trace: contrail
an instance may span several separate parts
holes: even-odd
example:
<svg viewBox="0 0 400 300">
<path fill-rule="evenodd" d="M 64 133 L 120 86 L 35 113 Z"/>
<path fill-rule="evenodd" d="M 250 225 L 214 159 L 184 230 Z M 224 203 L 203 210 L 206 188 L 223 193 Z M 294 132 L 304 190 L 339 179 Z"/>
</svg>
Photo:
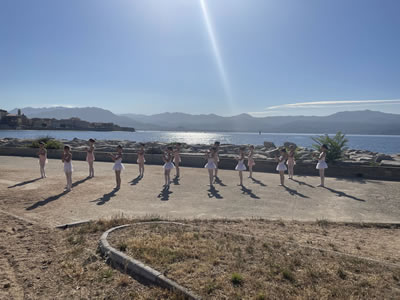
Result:
<svg viewBox="0 0 400 300">
<path fill-rule="evenodd" d="M 213 27 L 209 16 L 208 11 L 205 0 L 200 0 L 202 10 L 205 23 L 212 48 L 216 62 L 219 74 L 222 82 L 223 88 L 230 106 L 233 110 L 233 103 L 229 81 L 227 76 L 217 41 L 215 35 Z"/>
</svg>

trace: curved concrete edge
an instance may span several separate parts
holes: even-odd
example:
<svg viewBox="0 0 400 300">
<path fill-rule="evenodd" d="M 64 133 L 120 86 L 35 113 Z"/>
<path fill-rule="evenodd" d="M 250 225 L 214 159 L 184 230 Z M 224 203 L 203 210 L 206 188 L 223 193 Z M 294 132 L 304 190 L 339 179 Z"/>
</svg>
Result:
<svg viewBox="0 0 400 300">
<path fill-rule="evenodd" d="M 189 290 L 164 276 L 164 275 L 141 262 L 130 257 L 124 253 L 112 247 L 107 240 L 108 236 L 111 232 L 135 225 L 146 224 L 164 224 L 162 223 L 185 225 L 180 223 L 172 222 L 164 222 L 143 222 L 123 225 L 111 228 L 102 234 L 99 243 L 99 249 L 101 254 L 106 258 L 108 262 L 124 271 L 126 273 L 137 277 L 147 282 L 170 290 L 176 292 L 181 295 L 186 299 L 195 300 L 200 300 L 201 298 Z"/>
</svg>

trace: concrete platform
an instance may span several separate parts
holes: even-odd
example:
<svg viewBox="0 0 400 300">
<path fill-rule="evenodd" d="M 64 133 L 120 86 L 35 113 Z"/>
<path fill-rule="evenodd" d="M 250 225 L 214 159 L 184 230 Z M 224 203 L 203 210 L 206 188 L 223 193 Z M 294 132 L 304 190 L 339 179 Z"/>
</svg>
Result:
<svg viewBox="0 0 400 300">
<path fill-rule="evenodd" d="M 74 161 L 73 190 L 68 193 L 64 192 L 65 180 L 61 160 L 50 159 L 46 169 L 48 178 L 38 180 L 39 168 L 38 159 L 10 156 L 0 156 L 0 210 L 13 214 L 32 221 L 40 221 L 52 226 L 76 221 L 124 215 L 141 217 L 151 215 L 173 218 L 258 218 L 309 221 L 324 219 L 332 221 L 353 222 L 400 223 L 400 182 L 357 179 L 327 178 L 326 183 L 327 188 L 316 187 L 319 183 L 319 176 L 307 176 L 295 177 L 295 180 L 286 180 L 287 187 L 279 187 L 279 174 L 261 173 L 254 173 L 255 180 L 248 179 L 245 172 L 245 187 L 238 186 L 238 175 L 236 171 L 220 170 L 219 176 L 223 182 L 216 184 L 214 190 L 209 188 L 207 170 L 197 168 L 181 168 L 181 179 L 173 181 L 169 190 L 163 190 L 163 170 L 161 166 L 146 166 L 144 179 L 137 178 L 138 170 L 137 165 L 125 164 L 126 169 L 122 175 L 122 187 L 119 191 L 114 191 L 115 181 L 111 163 L 95 162 L 95 178 L 90 179 L 86 177 L 88 173 L 87 163 L 82 161 Z"/>
</svg>

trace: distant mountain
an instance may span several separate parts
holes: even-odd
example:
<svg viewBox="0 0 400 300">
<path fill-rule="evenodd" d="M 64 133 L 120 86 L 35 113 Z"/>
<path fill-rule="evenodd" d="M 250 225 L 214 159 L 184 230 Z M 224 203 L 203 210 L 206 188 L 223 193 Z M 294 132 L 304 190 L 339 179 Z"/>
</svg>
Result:
<svg viewBox="0 0 400 300">
<path fill-rule="evenodd" d="M 154 127 L 151 129 L 159 129 L 162 127 L 153 126 L 150 124 L 143 124 L 140 122 L 127 117 L 117 115 L 108 110 L 103 109 L 95 107 L 74 108 L 60 107 L 41 108 L 37 108 L 27 107 L 21 109 L 22 113 L 24 113 L 27 117 L 32 118 L 45 118 L 66 119 L 76 117 L 86 121 L 93 122 L 111 122 L 120 126 L 131 127 L 138 129 L 142 129 L 150 127 Z M 18 109 L 15 109 L 9 112 L 12 113 L 17 113 Z"/>
<path fill-rule="evenodd" d="M 335 133 L 339 131 L 349 134 L 395 134 L 400 135 L 400 115 L 367 110 L 361 111 L 348 111 L 336 113 L 328 116 L 295 116 L 253 117 L 247 113 L 229 117 L 224 117 L 213 114 L 205 114 L 195 115 L 183 113 L 165 113 L 150 115 L 134 114 L 130 113 L 117 115 L 110 111 L 95 107 L 77 108 L 54 107 L 50 108 L 32 108 L 28 107 L 20 109 L 29 117 L 52 118 L 58 119 L 76 117 L 91 122 L 112 122 L 118 125 L 132 127 L 139 130 L 167 130 L 190 131 L 231 131 L 285 133 Z M 10 112 L 16 113 L 17 109 Z"/>
</svg>

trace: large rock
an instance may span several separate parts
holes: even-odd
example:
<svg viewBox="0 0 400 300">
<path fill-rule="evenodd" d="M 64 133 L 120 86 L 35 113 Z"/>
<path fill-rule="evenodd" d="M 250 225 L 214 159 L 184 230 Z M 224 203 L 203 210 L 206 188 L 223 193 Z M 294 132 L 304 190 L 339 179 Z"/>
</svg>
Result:
<svg viewBox="0 0 400 300">
<path fill-rule="evenodd" d="M 264 142 L 264 147 L 267 149 L 273 149 L 271 148 L 275 149 L 276 147 L 274 143 L 273 142 L 265 141 Z"/>
<path fill-rule="evenodd" d="M 383 160 L 393 160 L 393 159 L 390 155 L 384 154 L 378 154 L 375 158 L 375 162 L 379 162 L 378 163 L 382 161 Z"/>
<path fill-rule="evenodd" d="M 295 147 L 293 148 L 296 149 L 297 147 L 297 145 L 295 143 L 291 142 L 285 142 L 284 145 L 285 148 L 289 148 L 291 146 Z"/>
<path fill-rule="evenodd" d="M 273 158 L 276 156 L 279 156 L 280 155 L 280 151 L 277 147 L 276 149 L 270 150 L 264 153 L 268 156 L 266 157 Z"/>
</svg>

